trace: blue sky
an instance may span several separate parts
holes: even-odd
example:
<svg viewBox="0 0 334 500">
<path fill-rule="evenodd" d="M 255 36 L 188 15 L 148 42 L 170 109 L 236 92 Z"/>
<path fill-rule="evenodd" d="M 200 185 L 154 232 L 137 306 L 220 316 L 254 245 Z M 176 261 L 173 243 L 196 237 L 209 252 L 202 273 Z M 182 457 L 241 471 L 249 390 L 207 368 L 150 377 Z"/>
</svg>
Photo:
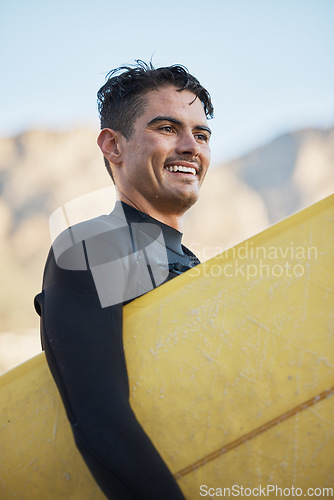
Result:
<svg viewBox="0 0 334 500">
<path fill-rule="evenodd" d="M 284 132 L 310 126 L 328 127 L 334 125 L 334 0 L 192 0 L 161 2 L 150 0 L 119 2 L 103 0 L 97 2 L 81 0 L 51 2 L 34 0 L 28 1 L 13 0 L 0 8 L 0 51 L 1 57 L 0 136 L 15 134 L 32 127 L 45 127 L 62 131 L 75 126 L 90 126 L 98 129 L 96 105 L 96 92 L 103 83 L 105 75 L 110 69 L 138 58 L 149 60 L 152 56 L 155 66 L 179 63 L 187 66 L 210 92 L 215 106 L 215 117 L 210 124 L 214 133 L 212 142 L 213 160 L 216 162 L 238 156 Z"/>
</svg>

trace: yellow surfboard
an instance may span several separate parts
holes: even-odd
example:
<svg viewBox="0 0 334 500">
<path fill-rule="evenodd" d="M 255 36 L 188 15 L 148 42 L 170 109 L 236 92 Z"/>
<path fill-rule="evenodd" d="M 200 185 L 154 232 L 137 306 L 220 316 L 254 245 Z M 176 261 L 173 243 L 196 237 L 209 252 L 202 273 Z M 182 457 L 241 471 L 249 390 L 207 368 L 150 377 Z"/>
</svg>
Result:
<svg viewBox="0 0 334 500">
<path fill-rule="evenodd" d="M 264 496 L 287 496 L 297 490 L 297 496 L 315 495 L 334 487 L 334 320 L 333 309 L 334 195 L 283 221 L 125 306 L 124 340 L 131 390 L 131 404 L 139 420 L 179 482 L 181 488 L 188 500 L 212 496 Z M 11 499 L 104 499 L 99 490 L 76 449 L 57 390 L 46 365 L 43 353 L 0 377 L 0 499 Z"/>
</svg>

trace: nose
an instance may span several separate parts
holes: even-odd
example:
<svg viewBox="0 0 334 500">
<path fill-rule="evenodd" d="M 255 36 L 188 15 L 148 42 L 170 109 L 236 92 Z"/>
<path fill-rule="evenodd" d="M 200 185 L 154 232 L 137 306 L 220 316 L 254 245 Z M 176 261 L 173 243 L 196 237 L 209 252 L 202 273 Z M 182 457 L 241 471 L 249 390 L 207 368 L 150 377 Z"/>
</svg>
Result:
<svg viewBox="0 0 334 500">
<path fill-rule="evenodd" d="M 179 135 L 179 136 L 176 149 L 178 154 L 183 155 L 197 156 L 199 154 L 200 150 L 200 146 L 196 140 L 192 132 L 186 132 L 186 131 Z"/>
</svg>

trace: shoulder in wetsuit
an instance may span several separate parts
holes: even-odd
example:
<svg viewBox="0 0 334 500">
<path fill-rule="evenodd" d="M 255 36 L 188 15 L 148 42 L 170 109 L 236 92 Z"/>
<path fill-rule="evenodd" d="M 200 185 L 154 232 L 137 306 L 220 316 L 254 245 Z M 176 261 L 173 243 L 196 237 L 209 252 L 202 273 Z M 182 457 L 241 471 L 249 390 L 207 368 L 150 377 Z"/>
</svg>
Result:
<svg viewBox="0 0 334 500">
<path fill-rule="evenodd" d="M 140 499 L 145 500 L 175 500 L 184 498 L 174 478 L 138 422 L 129 404 L 129 387 L 122 338 L 122 309 L 124 304 L 199 263 L 198 259 L 181 244 L 181 233 L 119 201 L 112 213 L 75 226 L 66 231 L 55 241 L 49 254 L 45 268 L 42 291 L 35 299 L 35 307 L 41 318 L 41 336 L 48 363 L 61 395 L 72 429 L 77 446 L 96 481 L 108 498 L 124 500 Z"/>
</svg>

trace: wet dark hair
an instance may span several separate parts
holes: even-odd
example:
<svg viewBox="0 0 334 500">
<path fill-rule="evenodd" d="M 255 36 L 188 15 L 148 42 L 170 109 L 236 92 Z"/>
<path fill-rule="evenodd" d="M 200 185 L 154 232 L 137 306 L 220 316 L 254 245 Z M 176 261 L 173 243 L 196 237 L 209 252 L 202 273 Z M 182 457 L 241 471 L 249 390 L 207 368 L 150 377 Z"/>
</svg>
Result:
<svg viewBox="0 0 334 500">
<path fill-rule="evenodd" d="M 144 112 L 145 106 L 144 94 L 150 90 L 154 90 L 167 85 L 174 85 L 178 91 L 188 90 L 194 94 L 202 102 L 205 113 L 208 118 L 212 118 L 214 111 L 210 95 L 197 79 L 188 72 L 187 68 L 181 65 L 175 65 L 166 67 L 154 68 L 151 62 L 148 64 L 141 60 L 137 60 L 135 65 L 124 66 L 114 69 L 107 74 L 107 81 L 99 90 L 97 94 L 98 102 L 98 109 L 100 118 L 101 128 L 110 128 L 121 133 L 128 140 L 131 136 L 136 119 Z M 105 157 L 105 163 L 108 171 L 112 178 L 113 178 L 108 160 Z"/>
</svg>

